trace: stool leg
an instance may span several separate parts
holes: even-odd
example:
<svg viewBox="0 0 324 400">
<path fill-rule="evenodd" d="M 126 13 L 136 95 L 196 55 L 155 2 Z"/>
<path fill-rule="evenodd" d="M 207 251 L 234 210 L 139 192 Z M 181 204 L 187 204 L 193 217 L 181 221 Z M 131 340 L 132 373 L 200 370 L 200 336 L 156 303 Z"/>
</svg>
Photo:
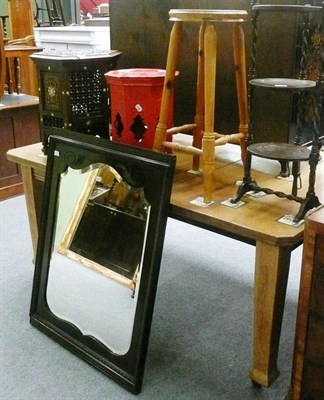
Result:
<svg viewBox="0 0 324 400">
<path fill-rule="evenodd" d="M 215 104 L 215 92 L 216 70 L 216 55 L 217 39 L 215 27 L 213 23 L 208 22 L 206 26 L 204 37 L 205 58 L 204 67 L 204 74 L 205 92 L 204 96 L 205 108 L 205 129 L 202 144 L 202 162 L 204 186 L 204 202 L 208 203 L 208 202 L 212 201 L 213 181 L 215 162 L 215 139 L 214 126 Z"/>
<path fill-rule="evenodd" d="M 167 128 L 168 115 L 170 100 L 174 90 L 174 85 L 176 68 L 180 46 L 181 37 L 182 29 L 182 22 L 175 22 L 171 31 L 169 45 L 167 60 L 165 77 L 162 95 L 160 112 L 159 117 L 159 121 L 156 128 L 154 140 L 153 149 L 157 151 L 163 151 L 163 141 L 165 141 Z"/>
<path fill-rule="evenodd" d="M 239 132 L 244 134 L 244 137 L 240 140 L 241 152 L 241 156 L 243 164 L 244 165 L 246 161 L 246 139 L 248 128 L 248 116 L 247 93 L 246 67 L 245 46 L 245 41 L 243 28 L 241 24 L 235 23 L 233 29 L 233 42 L 234 58 L 236 78 L 237 96 L 238 100 L 239 118 Z"/>
<path fill-rule="evenodd" d="M 204 60 L 205 56 L 204 51 L 204 37 L 206 25 L 206 21 L 203 21 L 200 27 L 199 35 L 198 56 L 197 80 L 196 95 L 196 107 L 194 121 L 196 125 L 193 137 L 193 146 L 197 148 L 202 148 L 202 140 L 204 129 Z M 194 154 L 192 168 L 194 171 L 198 171 L 200 167 L 200 157 Z"/>
</svg>

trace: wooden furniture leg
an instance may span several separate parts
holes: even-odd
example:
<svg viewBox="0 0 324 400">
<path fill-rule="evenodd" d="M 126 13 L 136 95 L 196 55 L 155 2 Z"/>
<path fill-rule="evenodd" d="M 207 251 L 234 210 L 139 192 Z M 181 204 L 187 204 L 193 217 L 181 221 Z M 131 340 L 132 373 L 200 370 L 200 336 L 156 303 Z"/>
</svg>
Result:
<svg viewBox="0 0 324 400">
<path fill-rule="evenodd" d="M 14 93 L 13 92 L 13 83 L 11 74 L 10 63 L 10 59 L 6 58 L 5 60 L 6 67 L 6 71 L 5 75 L 6 79 L 6 86 L 8 94 Z"/>
<path fill-rule="evenodd" d="M 14 72 L 16 84 L 16 90 L 17 94 L 20 94 L 21 92 L 21 88 L 20 71 L 20 61 L 19 57 L 15 57 L 14 60 Z"/>
<path fill-rule="evenodd" d="M 238 99 L 239 121 L 239 129 L 238 131 L 244 134 L 244 138 L 240 139 L 241 155 L 243 165 L 245 165 L 246 155 L 246 140 L 248 128 L 248 115 L 247 92 L 246 64 L 245 49 L 245 39 L 242 24 L 234 24 L 233 29 L 233 47 L 235 68 L 236 80 L 237 95 Z"/>
<path fill-rule="evenodd" d="M 277 362 L 279 343 L 285 300 L 290 261 L 291 251 L 291 247 L 280 247 L 259 241 L 257 241 L 256 248 L 254 294 L 254 323 L 253 356 L 253 365 L 250 377 L 253 383 L 267 388 L 278 377 L 279 373 L 277 366 Z"/>
<path fill-rule="evenodd" d="M 155 131 L 154 150 L 159 151 L 170 149 L 176 152 L 191 154 L 193 158 L 191 172 L 198 173 L 202 170 L 203 180 L 203 196 L 199 195 L 197 199 L 199 204 L 202 199 L 207 207 L 213 199 L 215 160 L 215 147 L 229 143 L 240 144 L 242 151 L 242 160 L 245 165 L 245 138 L 248 120 L 247 111 L 247 99 L 245 61 L 245 49 L 244 34 L 241 24 L 246 21 L 247 12 L 243 10 L 172 9 L 169 11 L 170 21 L 174 22 L 170 37 L 165 80 L 162 95 L 159 120 Z M 174 89 L 173 85 L 181 38 L 181 26 L 183 22 L 200 22 L 198 53 L 197 84 L 196 89 L 196 103 L 194 123 L 185 124 L 181 126 L 167 127 L 167 120 L 170 102 L 170 95 Z M 234 134 L 222 134 L 214 132 L 216 83 L 217 39 L 216 26 L 218 22 L 224 22 L 234 24 L 233 39 L 235 68 L 238 94 L 239 115 L 240 119 L 239 126 L 239 132 Z M 178 133 L 189 133 L 193 136 L 192 145 L 183 145 L 166 140 L 167 135 L 171 136 Z"/>
<path fill-rule="evenodd" d="M 181 39 L 182 29 L 182 22 L 175 22 L 171 31 L 169 45 L 165 77 L 164 84 L 164 89 L 162 95 L 160 112 L 159 119 L 156 129 L 153 147 L 154 150 L 159 151 L 163 151 L 163 142 L 166 137 L 168 114 L 170 99 L 174 89 L 174 85 L 176 69 Z"/>
<path fill-rule="evenodd" d="M 38 239 L 38 225 L 37 221 L 38 211 L 36 203 L 36 195 L 35 184 L 31 167 L 23 165 L 21 165 L 21 171 L 25 197 L 26 204 L 30 229 L 34 254 L 35 257 L 36 255 Z"/>
<path fill-rule="evenodd" d="M 204 39 L 205 55 L 204 73 L 205 93 L 205 129 L 203 137 L 203 143 L 202 164 L 204 180 L 204 202 L 207 203 L 212 201 L 213 182 L 213 177 L 215 162 L 215 143 L 214 122 L 215 100 L 216 64 L 216 57 L 217 38 L 214 23 L 208 22 L 205 29 Z"/>
<path fill-rule="evenodd" d="M 204 129 L 204 117 L 205 113 L 204 106 L 204 90 L 205 86 L 204 81 L 204 63 L 205 55 L 204 40 L 206 24 L 206 21 L 203 21 L 200 27 L 199 34 L 198 58 L 197 77 L 196 100 L 196 105 L 194 121 L 196 125 L 193 138 L 193 146 L 200 149 L 202 148 L 202 140 Z M 194 155 L 192 169 L 195 171 L 199 171 L 200 167 L 200 155 Z"/>
</svg>

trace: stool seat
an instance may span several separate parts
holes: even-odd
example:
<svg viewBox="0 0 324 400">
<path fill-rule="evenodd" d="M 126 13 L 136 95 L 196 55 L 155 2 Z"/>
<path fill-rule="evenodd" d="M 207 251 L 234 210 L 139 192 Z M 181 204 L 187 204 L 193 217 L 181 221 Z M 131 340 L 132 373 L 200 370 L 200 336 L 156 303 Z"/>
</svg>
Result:
<svg viewBox="0 0 324 400">
<path fill-rule="evenodd" d="M 215 22 L 242 22 L 246 21 L 248 13 L 244 10 L 222 10 L 200 9 L 172 9 L 169 11 L 170 21 L 175 21 L 198 22 L 204 20 L 209 20 Z"/>
<path fill-rule="evenodd" d="M 251 145 L 247 147 L 248 152 L 254 155 L 259 157 L 273 160 L 290 161 L 308 161 L 311 152 L 308 148 L 303 146 L 286 143 L 260 143 Z"/>
</svg>

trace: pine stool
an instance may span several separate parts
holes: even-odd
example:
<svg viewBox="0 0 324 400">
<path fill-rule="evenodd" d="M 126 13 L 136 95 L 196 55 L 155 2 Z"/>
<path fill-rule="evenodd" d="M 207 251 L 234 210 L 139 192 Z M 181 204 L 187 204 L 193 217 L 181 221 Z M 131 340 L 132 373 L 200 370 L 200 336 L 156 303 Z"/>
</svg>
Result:
<svg viewBox="0 0 324 400">
<path fill-rule="evenodd" d="M 215 146 L 227 143 L 235 143 L 240 144 L 243 164 L 245 159 L 245 138 L 247 133 L 248 125 L 247 90 L 246 77 L 245 50 L 244 34 L 242 24 L 247 18 L 247 12 L 243 10 L 218 10 L 196 9 L 173 9 L 169 10 L 170 21 L 175 21 L 170 36 L 166 70 L 159 119 L 155 133 L 153 150 L 162 151 L 166 148 L 170 148 L 175 151 L 188 153 L 193 155 L 193 170 L 199 172 L 200 158 L 204 183 L 204 203 L 212 202 L 214 164 L 215 160 Z M 194 123 L 168 129 L 167 126 L 169 106 L 173 94 L 176 69 L 180 48 L 182 32 L 182 26 L 184 22 L 201 22 L 199 34 L 196 98 L 196 106 Z M 239 115 L 239 133 L 228 135 L 223 135 L 214 132 L 215 99 L 216 85 L 217 35 L 215 26 L 219 23 L 233 23 L 233 45 Z M 186 133 L 193 132 L 193 146 L 184 146 L 171 142 L 166 141 L 166 136 L 181 132 Z"/>
</svg>

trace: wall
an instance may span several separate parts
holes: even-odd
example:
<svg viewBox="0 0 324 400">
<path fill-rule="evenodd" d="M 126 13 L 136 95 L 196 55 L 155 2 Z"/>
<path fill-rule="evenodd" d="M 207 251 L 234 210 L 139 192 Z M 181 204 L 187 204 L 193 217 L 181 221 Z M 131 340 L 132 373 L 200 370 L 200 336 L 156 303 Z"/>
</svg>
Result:
<svg viewBox="0 0 324 400">
<path fill-rule="evenodd" d="M 123 54 L 119 63 L 119 68 L 140 67 L 154 67 L 165 68 L 170 29 L 172 25 L 168 20 L 168 11 L 172 8 L 205 8 L 244 9 L 248 7 L 249 0 L 236 1 L 232 0 L 185 0 L 181 1 L 171 0 L 134 0 L 130 3 L 126 0 L 110 0 L 110 7 L 111 45 L 113 49 L 121 50 Z M 219 42 L 217 79 L 218 83 L 216 103 L 222 106 L 216 116 L 216 128 L 220 131 L 233 131 L 237 129 L 237 119 L 235 81 L 232 57 L 231 30 L 230 25 L 219 28 Z M 180 73 L 175 94 L 175 119 L 176 123 L 190 122 L 194 111 L 195 87 L 195 73 L 197 61 L 197 46 L 198 24 L 185 24 L 179 66 Z"/>
</svg>

